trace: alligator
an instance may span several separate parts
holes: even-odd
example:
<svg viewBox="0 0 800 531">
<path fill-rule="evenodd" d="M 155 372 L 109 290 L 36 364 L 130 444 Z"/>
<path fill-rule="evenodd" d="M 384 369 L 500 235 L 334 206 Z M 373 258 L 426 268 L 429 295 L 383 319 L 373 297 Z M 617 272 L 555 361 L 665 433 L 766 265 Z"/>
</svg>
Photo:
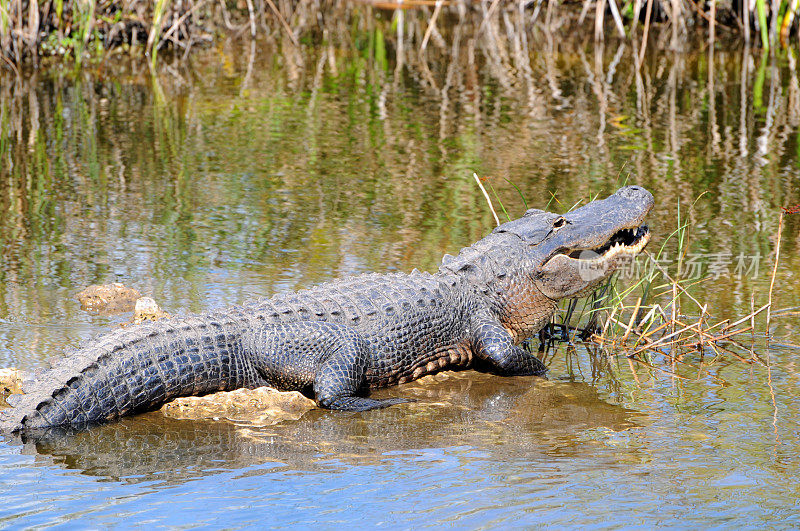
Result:
<svg viewBox="0 0 800 531">
<path fill-rule="evenodd" d="M 651 235 L 643 221 L 655 202 L 650 192 L 638 186 L 626 186 L 605 199 L 596 200 L 563 215 L 530 208 L 521 218 L 497 226 L 490 234 L 453 256 L 446 255 L 436 273 L 420 272 L 358 275 L 218 311 L 152 322 L 110 332 L 85 344 L 24 385 L 24 394 L 8 398 L 12 406 L 0 412 L 0 432 L 28 432 L 55 426 L 86 426 L 157 408 L 173 398 L 268 385 L 280 390 L 298 390 L 315 400 L 320 407 L 336 410 L 363 411 L 408 402 L 407 398 L 369 398 L 369 390 L 408 382 L 437 371 L 473 368 L 501 375 L 543 375 L 548 369 L 536 356 L 519 345 L 550 322 L 560 299 L 579 297 L 592 291 L 624 262 L 643 250 Z"/>
</svg>

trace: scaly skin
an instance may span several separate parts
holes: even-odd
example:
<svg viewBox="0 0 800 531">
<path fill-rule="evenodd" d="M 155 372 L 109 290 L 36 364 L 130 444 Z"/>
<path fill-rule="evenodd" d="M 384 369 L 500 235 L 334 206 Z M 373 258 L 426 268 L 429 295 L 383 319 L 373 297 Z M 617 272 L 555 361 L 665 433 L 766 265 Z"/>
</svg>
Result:
<svg viewBox="0 0 800 531">
<path fill-rule="evenodd" d="M 559 298 L 588 290 L 616 269 L 618 258 L 609 258 L 602 275 L 586 280 L 580 266 L 583 262 L 565 256 L 574 250 L 600 248 L 622 229 L 637 227 L 652 206 L 652 196 L 640 187 L 627 187 L 603 201 L 596 201 L 565 216 L 530 210 L 522 219 L 505 224 L 455 257 L 446 257 L 438 273 L 367 274 L 327 283 L 317 287 L 211 313 L 146 324 L 109 333 L 73 353 L 37 379 L 11 409 L 1 413 L 0 429 L 10 432 L 64 425 L 86 425 L 156 408 L 172 398 L 267 385 L 283 390 L 299 390 L 315 397 L 320 407 L 361 412 L 407 401 L 400 398 L 377 400 L 363 396 L 367 390 L 410 381 L 437 371 L 480 366 L 501 375 L 541 375 L 548 369 L 518 344 L 542 328 L 552 316 Z M 637 252 L 646 242 L 644 235 L 635 245 Z"/>
</svg>

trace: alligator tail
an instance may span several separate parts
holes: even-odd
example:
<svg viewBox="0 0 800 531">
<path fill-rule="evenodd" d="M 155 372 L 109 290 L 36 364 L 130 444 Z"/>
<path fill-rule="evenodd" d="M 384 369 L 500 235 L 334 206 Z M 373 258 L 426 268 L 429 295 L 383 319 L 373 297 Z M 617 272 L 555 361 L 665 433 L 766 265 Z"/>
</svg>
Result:
<svg viewBox="0 0 800 531">
<path fill-rule="evenodd" d="M 216 316 L 192 317 L 157 322 L 114 331 L 101 337 L 59 361 L 23 389 L 24 395 L 12 397 L 14 406 L 0 413 L 0 432 L 16 432 L 28 429 L 70 425 L 87 425 L 157 408 L 168 400 L 181 396 L 201 395 L 216 391 L 263 385 L 263 381 L 242 351 L 240 338 L 241 324 L 229 316 L 221 314 Z"/>
</svg>

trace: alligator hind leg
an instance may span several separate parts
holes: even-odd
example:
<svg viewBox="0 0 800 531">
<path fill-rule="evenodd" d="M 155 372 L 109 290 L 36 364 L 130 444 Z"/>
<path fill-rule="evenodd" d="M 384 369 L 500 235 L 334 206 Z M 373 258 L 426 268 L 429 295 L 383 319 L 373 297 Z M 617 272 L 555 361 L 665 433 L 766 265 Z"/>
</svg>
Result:
<svg viewBox="0 0 800 531">
<path fill-rule="evenodd" d="M 366 339 L 354 328 L 335 323 L 309 321 L 266 326 L 244 341 L 245 350 L 254 355 L 254 366 L 270 384 L 281 390 L 298 390 L 313 389 L 318 404 L 322 407 L 335 410 L 360 411 L 380 408 L 411 401 L 403 398 L 373 399 L 357 396 L 365 387 L 365 373 L 370 361 L 371 347 Z"/>
<path fill-rule="evenodd" d="M 363 411 L 387 407 L 392 405 L 409 402 L 411 400 L 401 398 L 375 399 L 361 397 L 356 395 L 364 380 L 365 364 L 361 363 L 363 356 L 357 344 L 348 343 L 344 345 L 320 365 L 314 385 L 314 389 L 317 401 L 320 406 L 330 409 L 348 411 Z"/>
</svg>

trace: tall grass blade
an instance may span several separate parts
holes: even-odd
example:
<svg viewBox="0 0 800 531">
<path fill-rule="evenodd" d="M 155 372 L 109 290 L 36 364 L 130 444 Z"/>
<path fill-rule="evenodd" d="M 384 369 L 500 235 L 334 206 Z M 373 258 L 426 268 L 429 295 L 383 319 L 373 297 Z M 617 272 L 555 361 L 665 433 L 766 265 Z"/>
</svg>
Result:
<svg viewBox="0 0 800 531">
<path fill-rule="evenodd" d="M 148 39 L 146 47 L 146 53 L 150 54 L 151 60 L 151 64 L 155 65 L 157 54 L 159 38 L 161 34 L 161 28 L 163 16 L 169 4 L 170 0 L 157 0 L 154 9 L 152 27 Z"/>
<path fill-rule="evenodd" d="M 768 26 L 766 14 L 766 7 L 765 0 L 756 0 L 757 19 L 761 36 L 762 46 L 765 50 L 769 50 L 769 44 Z"/>
</svg>

